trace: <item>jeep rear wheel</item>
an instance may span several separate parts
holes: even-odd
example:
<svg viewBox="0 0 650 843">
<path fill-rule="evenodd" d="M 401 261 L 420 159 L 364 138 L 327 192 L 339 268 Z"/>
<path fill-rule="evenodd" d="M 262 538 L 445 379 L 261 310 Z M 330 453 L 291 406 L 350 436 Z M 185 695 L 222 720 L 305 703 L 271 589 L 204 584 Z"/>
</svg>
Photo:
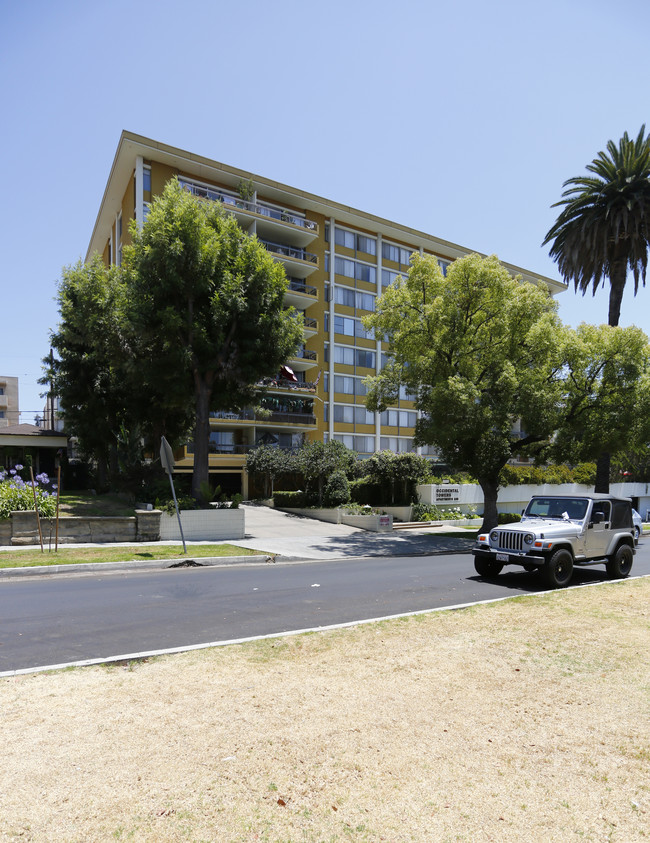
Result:
<svg viewBox="0 0 650 843">
<path fill-rule="evenodd" d="M 608 576 L 613 579 L 617 579 L 624 578 L 628 576 L 632 567 L 633 561 L 633 553 L 632 548 L 628 545 L 620 545 L 617 549 L 613 557 L 607 563 L 606 568 Z"/>
<path fill-rule="evenodd" d="M 475 557 L 474 562 L 475 569 L 480 576 L 488 578 L 498 576 L 503 568 L 503 564 L 492 561 L 492 560 Z"/>
<path fill-rule="evenodd" d="M 559 549 L 549 559 L 543 570 L 544 578 L 547 584 L 552 588 L 557 588 L 566 587 L 569 583 L 571 579 L 573 571 L 573 558 L 571 553 L 565 549 Z"/>
</svg>

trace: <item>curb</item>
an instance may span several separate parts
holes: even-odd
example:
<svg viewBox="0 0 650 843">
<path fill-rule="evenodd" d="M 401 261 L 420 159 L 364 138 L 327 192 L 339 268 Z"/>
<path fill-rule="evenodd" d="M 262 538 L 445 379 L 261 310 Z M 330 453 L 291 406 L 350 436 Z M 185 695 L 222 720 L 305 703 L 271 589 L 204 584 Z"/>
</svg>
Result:
<svg viewBox="0 0 650 843">
<path fill-rule="evenodd" d="M 273 555 L 263 555 L 243 556 L 228 557 L 198 557 L 199 561 L 185 558 L 173 558 L 161 560 L 139 560 L 118 562 L 69 564 L 0 569 L 0 579 L 7 579 L 25 576 L 40 576 L 73 573 L 96 573 L 158 569 L 170 569 L 196 567 L 206 567 L 239 564 L 266 564 L 275 562 L 278 557 Z M 289 557 L 281 557 L 281 561 L 294 561 Z"/>
<path fill-rule="evenodd" d="M 24 577 L 85 573 L 104 573 L 124 571 L 181 569 L 186 568 L 217 567 L 236 565 L 287 563 L 291 564 L 302 563 L 347 562 L 370 558 L 380 558 L 386 555 L 377 553 L 363 556 L 354 556 L 315 558 L 310 558 L 272 554 L 250 556 L 216 557 L 198 557 L 197 559 L 175 558 L 160 560 L 141 560 L 101 563 L 85 563 L 0 569 L 0 580 Z M 452 548 L 420 552 L 412 552 L 400 555 L 420 557 L 424 556 L 457 555 L 467 553 L 469 548 Z M 400 553 L 389 555 L 399 557 Z"/>
</svg>

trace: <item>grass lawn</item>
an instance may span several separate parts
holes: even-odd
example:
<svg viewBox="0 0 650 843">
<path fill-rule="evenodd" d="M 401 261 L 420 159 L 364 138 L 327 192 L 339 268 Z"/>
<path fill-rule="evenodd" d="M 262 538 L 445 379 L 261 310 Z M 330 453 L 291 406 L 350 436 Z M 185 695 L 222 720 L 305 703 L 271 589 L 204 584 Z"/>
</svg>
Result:
<svg viewBox="0 0 650 843">
<path fill-rule="evenodd" d="M 119 494 L 109 494 L 97 495 L 81 493 L 65 494 L 60 496 L 60 517 L 75 516 L 103 516 L 108 517 L 133 516 L 135 512 L 134 505 Z"/>
<path fill-rule="evenodd" d="M 49 552 L 45 545 L 45 552 L 41 552 L 40 547 L 10 550 L 0 552 L 0 569 L 26 567 L 71 564 L 169 559 L 183 558 L 220 557 L 258 555 L 265 556 L 263 552 L 240 547 L 230 544 L 190 545 L 187 556 L 183 555 L 182 545 L 137 545 L 130 547 L 118 547 L 110 545 L 103 547 L 79 548 L 65 548 Z"/>
</svg>

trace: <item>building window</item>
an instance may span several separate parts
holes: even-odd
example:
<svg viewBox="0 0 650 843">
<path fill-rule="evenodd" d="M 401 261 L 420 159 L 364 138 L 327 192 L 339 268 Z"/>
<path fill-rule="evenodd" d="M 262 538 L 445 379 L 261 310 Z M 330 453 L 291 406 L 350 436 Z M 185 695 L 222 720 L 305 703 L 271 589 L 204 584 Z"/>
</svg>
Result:
<svg viewBox="0 0 650 843">
<path fill-rule="evenodd" d="M 382 286 L 386 287 L 389 286 L 396 281 L 397 278 L 400 277 L 401 273 L 386 269 L 382 269 Z"/>
<path fill-rule="evenodd" d="M 381 450 L 389 450 L 395 453 L 401 453 L 415 450 L 412 439 L 396 437 L 386 437 L 382 436 L 380 440 Z"/>
<path fill-rule="evenodd" d="M 335 232 L 335 242 L 336 244 L 352 251 L 372 255 L 376 255 L 376 239 L 365 235 L 355 233 L 355 232 L 336 227 Z M 329 232 L 327 232 L 326 242 L 329 242 Z"/>
<path fill-rule="evenodd" d="M 356 291 L 351 288 L 343 286 L 336 286 L 334 290 L 334 301 L 339 304 L 359 310 L 371 312 L 375 312 L 375 302 L 376 298 L 374 294 Z"/>
<path fill-rule="evenodd" d="M 151 193 L 151 167 L 148 165 L 143 165 L 143 191 Z"/>
<path fill-rule="evenodd" d="M 361 367 L 375 369 L 376 353 L 374 352 L 361 349 L 355 349 L 355 365 Z"/>
<path fill-rule="evenodd" d="M 355 362 L 355 349 L 351 346 L 335 345 L 334 350 L 334 363 L 353 366 Z"/>
<path fill-rule="evenodd" d="M 337 393 L 353 395 L 355 394 L 355 379 L 351 377 L 339 375 L 334 375 L 334 392 Z"/>
<path fill-rule="evenodd" d="M 450 264 L 450 262 L 445 260 L 439 259 L 438 260 L 438 264 L 442 272 L 443 276 L 447 276 L 447 270 Z"/>
<path fill-rule="evenodd" d="M 399 265 L 407 270 L 410 265 L 410 259 L 413 253 L 413 250 L 391 244 L 383 240 L 382 247 L 382 256 L 385 260 L 389 260 Z"/>
<path fill-rule="evenodd" d="M 355 250 L 356 240 L 354 233 L 337 227 L 335 230 L 335 243 L 348 249 Z"/>
<path fill-rule="evenodd" d="M 335 259 L 335 273 L 344 277 L 350 278 L 366 282 L 372 284 L 376 284 L 376 267 L 373 266 L 337 256 Z M 326 260 L 326 270 L 329 265 L 329 260 Z"/>
<path fill-rule="evenodd" d="M 376 255 L 376 240 L 367 236 L 361 235 L 357 235 L 357 251 L 372 255 Z"/>
</svg>

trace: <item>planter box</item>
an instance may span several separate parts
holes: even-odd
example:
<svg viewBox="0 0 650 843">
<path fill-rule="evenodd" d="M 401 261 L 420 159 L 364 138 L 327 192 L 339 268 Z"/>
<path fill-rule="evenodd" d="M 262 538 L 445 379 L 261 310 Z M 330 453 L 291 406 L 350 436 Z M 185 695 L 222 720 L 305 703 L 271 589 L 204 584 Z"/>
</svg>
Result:
<svg viewBox="0 0 650 843">
<path fill-rule="evenodd" d="M 391 514 L 369 515 L 348 515 L 341 513 L 341 523 L 368 531 L 379 532 L 392 532 L 393 528 L 393 517 Z"/>
<path fill-rule="evenodd" d="M 408 522 L 412 521 L 412 506 L 380 506 L 378 507 L 383 513 L 392 515 L 395 521 Z"/>
<path fill-rule="evenodd" d="M 340 509 L 315 509 L 283 508 L 279 510 L 330 523 L 343 524 L 374 532 L 392 532 L 393 516 L 389 514 L 379 515 L 358 515 L 346 514 Z"/>
<path fill-rule="evenodd" d="M 185 539 L 189 541 L 206 541 L 230 539 L 243 539 L 245 535 L 245 514 L 243 509 L 228 509 L 196 510 L 185 510 L 180 512 L 181 522 Z M 166 513 L 162 513 L 160 520 L 160 540 L 181 540 L 177 516 Z"/>
</svg>

